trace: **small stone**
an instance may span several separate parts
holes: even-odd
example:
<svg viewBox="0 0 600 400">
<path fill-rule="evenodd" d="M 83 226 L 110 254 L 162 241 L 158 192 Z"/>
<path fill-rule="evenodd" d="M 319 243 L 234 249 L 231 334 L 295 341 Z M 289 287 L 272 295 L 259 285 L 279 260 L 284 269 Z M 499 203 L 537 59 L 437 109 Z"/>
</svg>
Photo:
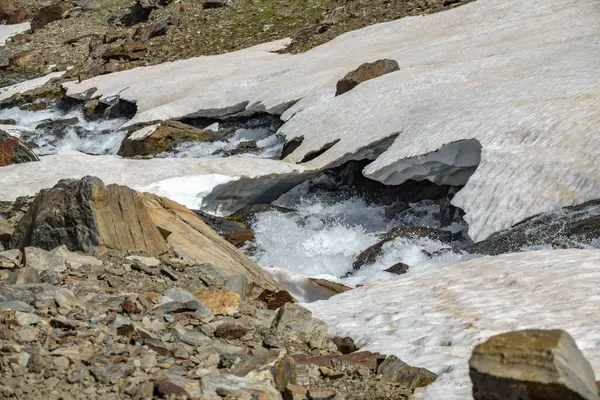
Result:
<svg viewBox="0 0 600 400">
<path fill-rule="evenodd" d="M 90 370 L 91 374 L 100 382 L 105 383 L 110 383 L 114 384 L 119 382 L 121 379 L 126 377 L 132 374 L 135 368 L 131 365 L 124 363 L 111 363 L 107 364 L 97 364 L 93 366 Z"/>
<path fill-rule="evenodd" d="M 238 310 L 240 303 L 240 295 L 236 293 L 228 291 L 224 292 L 203 292 L 197 291 L 192 294 L 199 300 L 215 315 L 233 315 Z"/>
<path fill-rule="evenodd" d="M 62 356 L 58 357 L 53 358 L 53 363 L 56 367 L 58 369 L 62 371 L 67 370 L 70 364 L 69 358 Z"/>
<path fill-rule="evenodd" d="M 34 268 L 26 267 L 15 271 L 11 273 L 6 282 L 8 284 L 14 284 L 18 285 L 33 284 L 41 283 L 42 282 L 39 275 L 38 271 Z"/>
<path fill-rule="evenodd" d="M 18 363 L 21 368 L 26 368 L 28 364 L 30 359 L 31 359 L 31 355 L 28 353 L 23 351 L 19 353 L 19 358 Z"/>
<path fill-rule="evenodd" d="M 279 348 L 279 342 L 276 336 L 272 334 L 266 334 L 263 340 L 263 345 L 267 348 Z"/>
<path fill-rule="evenodd" d="M 22 258 L 22 254 L 20 250 L 16 249 L 11 249 L 13 250 L 8 250 L 0 252 L 0 263 L 14 264 L 14 266 L 20 266 Z M 9 230 L 12 232 L 13 228 L 8 227 L 4 228 L 2 224 L 3 222 L 7 224 L 4 220 L 0 218 L 0 241 L 6 241 L 2 237 L 3 233 L 6 234 L 6 231 Z"/>
<path fill-rule="evenodd" d="M 141 399 L 151 399 L 153 398 L 154 388 L 154 383 L 150 381 L 148 381 L 141 384 L 140 384 L 138 392 Z"/>
<path fill-rule="evenodd" d="M 280 308 L 288 303 L 293 303 L 295 300 L 289 292 L 283 290 L 279 291 L 274 291 L 266 289 L 259 295 L 258 300 L 263 302 L 269 310 L 275 310 Z"/>
<path fill-rule="evenodd" d="M 153 257 L 148 257 L 132 255 L 132 256 L 125 257 L 125 259 L 133 261 L 137 261 L 145 266 L 150 268 L 159 266 L 161 264 L 160 260 L 157 259 Z"/>
<path fill-rule="evenodd" d="M 424 387 L 432 383 L 437 379 L 437 375 L 424 368 L 410 366 L 395 356 L 388 356 L 377 369 L 377 374 L 381 376 L 384 381 L 393 382 L 412 389 L 420 387 Z"/>
<path fill-rule="evenodd" d="M 336 91 L 336 97 L 351 90 L 361 83 L 381 76 L 399 70 L 399 65 L 395 60 L 383 59 L 370 63 L 365 63 L 361 65 L 355 70 L 350 72 L 339 81 L 338 80 Z"/>
<path fill-rule="evenodd" d="M 69 310 L 75 307 L 79 308 L 84 309 L 86 308 L 84 303 L 79 300 L 73 293 L 73 292 L 65 288 L 61 288 L 56 291 L 55 298 L 56 303 L 61 307 Z"/>
<path fill-rule="evenodd" d="M 16 312 L 15 313 L 15 318 L 19 324 L 19 325 L 24 326 L 32 325 L 36 324 L 42 320 L 35 314 L 23 312 L 18 311 Z"/>
<path fill-rule="evenodd" d="M 234 323 L 227 323 L 220 325 L 216 329 L 214 335 L 219 338 L 232 340 L 234 339 L 238 339 L 244 336 L 248 331 L 248 329 L 238 324 Z"/>
<path fill-rule="evenodd" d="M 283 396 L 285 400 L 304 400 L 306 399 L 308 394 L 308 390 L 305 388 L 301 386 L 293 384 L 288 384 L 285 389 L 283 394 L 285 395 Z"/>
<path fill-rule="evenodd" d="M 406 264 L 402 263 L 398 263 L 385 270 L 385 272 L 388 272 L 396 275 L 400 275 L 404 274 L 408 272 L 409 266 Z"/>
<path fill-rule="evenodd" d="M 24 255 L 27 267 L 35 268 L 39 272 L 48 270 L 53 271 L 62 271 L 66 269 L 65 259 L 60 255 L 41 249 L 33 247 L 25 247 L 24 251 Z"/>
<path fill-rule="evenodd" d="M 28 304 L 22 301 L 14 300 L 16 301 L 0 301 L 0 309 L 4 309 L 24 312 L 28 312 L 29 313 L 34 312 L 34 308 Z"/>
<path fill-rule="evenodd" d="M 26 328 L 17 332 L 17 336 L 20 343 L 25 343 L 34 342 L 38 340 L 39 334 L 39 330 L 34 328 Z"/>
<path fill-rule="evenodd" d="M 211 339 L 201 332 L 189 329 L 179 328 L 175 328 L 170 331 L 175 339 L 191 346 L 197 347 L 212 343 L 212 339 Z"/>
</svg>

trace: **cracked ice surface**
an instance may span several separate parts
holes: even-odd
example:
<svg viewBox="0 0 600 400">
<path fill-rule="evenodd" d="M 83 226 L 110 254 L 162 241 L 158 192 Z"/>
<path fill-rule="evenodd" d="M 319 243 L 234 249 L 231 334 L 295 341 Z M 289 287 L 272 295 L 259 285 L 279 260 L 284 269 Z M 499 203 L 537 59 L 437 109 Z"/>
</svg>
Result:
<svg viewBox="0 0 600 400">
<path fill-rule="evenodd" d="M 140 191 L 146 191 L 170 198 L 193 209 L 204 208 L 214 212 L 233 212 L 247 204 L 251 199 L 264 198 L 266 202 L 274 200 L 284 191 L 310 177 L 310 174 L 302 174 L 303 167 L 278 161 L 265 159 L 232 157 L 219 159 L 170 159 L 158 158 L 146 160 L 126 159 L 110 155 L 94 156 L 76 152 L 64 152 L 59 154 L 41 157 L 41 161 L 12 165 L 0 168 L 0 200 L 12 200 L 19 196 L 33 195 L 42 189 L 54 186 L 59 180 L 69 178 L 78 179 L 87 175 L 96 176 L 107 184 L 114 183 L 128 186 Z"/>
<path fill-rule="evenodd" d="M 365 157 L 375 160 L 363 170 L 366 176 L 391 185 L 412 178 L 465 183 L 475 166 L 467 164 L 462 172 L 458 162 L 480 160 L 480 165 L 453 202 L 465 210 L 471 238 L 478 241 L 519 221 L 558 206 L 575 205 L 598 197 L 600 191 L 598 149 L 600 74 L 600 6 L 596 0 L 481 0 L 439 14 L 407 18 L 350 32 L 304 54 L 292 55 L 271 53 L 287 43 L 283 40 L 219 56 L 203 57 L 116 73 L 66 85 L 69 95 L 82 97 L 90 90 L 107 100 L 116 95 L 138 103 L 138 113 L 130 124 L 188 116 L 219 116 L 246 111 L 266 111 L 280 115 L 288 122 L 279 130 L 289 139 L 304 136 L 304 141 L 285 161 L 296 162 L 336 141 L 335 145 L 305 165 L 317 169 L 336 166 L 348 160 Z M 336 81 L 359 64 L 389 57 L 398 61 L 401 70 L 364 83 L 344 95 L 333 97 Z M 481 146 L 477 154 L 465 152 L 432 154 L 450 143 L 477 141 Z M 395 141 L 387 150 L 369 151 L 371 146 L 397 134 Z M 444 164 L 456 155 L 457 165 Z"/>
<path fill-rule="evenodd" d="M 427 400 L 461 400 L 471 398 L 471 386 L 468 374 L 468 359 L 474 346 L 492 336 L 506 331 L 531 328 L 540 329 L 565 329 L 572 335 L 595 371 L 596 379 L 600 378 L 600 317 L 597 311 L 600 306 L 600 250 L 556 250 L 552 251 L 521 253 L 480 258 L 469 261 L 430 268 L 388 281 L 367 285 L 333 297 L 328 300 L 305 304 L 315 316 L 327 322 L 332 334 L 354 337 L 367 350 L 395 354 L 408 364 L 425 367 L 442 376 L 421 394 Z"/>
</svg>

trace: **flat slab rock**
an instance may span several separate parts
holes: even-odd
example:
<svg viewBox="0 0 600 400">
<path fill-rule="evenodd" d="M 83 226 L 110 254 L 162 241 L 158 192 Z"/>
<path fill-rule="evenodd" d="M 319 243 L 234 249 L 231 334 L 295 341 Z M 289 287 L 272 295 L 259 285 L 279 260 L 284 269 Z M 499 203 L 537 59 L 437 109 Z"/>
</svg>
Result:
<svg viewBox="0 0 600 400">
<path fill-rule="evenodd" d="M 600 178 L 596 151 L 600 82 L 597 6 L 596 0 L 482 0 L 433 15 L 406 18 L 353 31 L 300 55 L 273 54 L 290 41 L 282 40 L 223 55 L 196 58 L 100 76 L 85 81 L 66 84 L 69 96 L 85 98 L 92 87 L 103 101 L 117 95 L 138 105 L 138 112 L 129 125 L 188 117 L 219 117 L 252 112 L 279 114 L 288 122 L 278 131 L 290 141 L 302 139 L 300 144 L 285 160 L 316 169 L 336 167 L 350 160 L 368 159 L 375 160 L 363 170 L 365 176 L 392 186 L 410 179 L 429 180 L 442 184 L 465 185 L 452 202 L 465 211 L 471 238 L 477 242 L 526 218 L 559 206 L 570 206 L 596 198 L 600 187 Z M 396 60 L 401 70 L 364 82 L 351 91 L 335 97 L 336 83 L 360 65 L 382 59 Z"/>
</svg>

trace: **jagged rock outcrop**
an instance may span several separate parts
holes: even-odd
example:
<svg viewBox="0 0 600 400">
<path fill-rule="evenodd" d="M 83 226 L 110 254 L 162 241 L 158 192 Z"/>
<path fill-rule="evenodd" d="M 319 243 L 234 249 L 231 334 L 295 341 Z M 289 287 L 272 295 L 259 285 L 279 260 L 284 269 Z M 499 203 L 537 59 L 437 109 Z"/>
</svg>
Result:
<svg viewBox="0 0 600 400">
<path fill-rule="evenodd" d="M 34 161 L 39 161 L 39 158 L 26 146 L 16 137 L 13 136 L 3 130 L 0 130 L 0 167 L 7 166 L 7 165 L 24 163 Z"/>
<path fill-rule="evenodd" d="M 400 69 L 398 63 L 394 60 L 384 59 L 369 63 L 365 63 L 361 65 L 355 70 L 350 72 L 344 76 L 341 80 L 337 82 L 336 91 L 336 97 L 351 90 L 358 85 L 364 82 L 398 70 Z"/>
<path fill-rule="evenodd" d="M 471 379 L 473 383 L 473 396 L 475 400 L 510 400 L 514 399 L 541 400 L 596 400 L 600 398 L 596 386 L 594 372 L 590 364 L 585 358 L 570 335 L 562 330 L 525 330 L 500 334 L 475 347 L 469 362 Z"/>
<path fill-rule="evenodd" d="M 105 186 L 100 179 L 88 176 L 80 180 L 63 180 L 52 188 L 41 191 L 17 226 L 11 238 L 11 247 L 18 248 L 33 246 L 48 250 L 64 245 L 71 251 L 81 251 L 91 254 L 120 253 L 124 251 L 142 252 L 157 256 L 172 256 L 198 263 L 210 263 L 217 266 L 224 276 L 245 275 L 257 285 L 266 288 L 276 288 L 274 281 L 260 268 L 223 239 L 190 210 L 170 200 L 146 193 L 139 193 L 125 186 L 111 185 Z"/>
</svg>

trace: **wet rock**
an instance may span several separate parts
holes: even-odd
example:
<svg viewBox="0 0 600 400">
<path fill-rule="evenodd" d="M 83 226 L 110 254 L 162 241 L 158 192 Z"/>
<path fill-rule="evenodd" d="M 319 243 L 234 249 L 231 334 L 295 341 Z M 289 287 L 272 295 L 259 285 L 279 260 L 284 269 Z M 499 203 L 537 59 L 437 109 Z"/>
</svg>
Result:
<svg viewBox="0 0 600 400">
<path fill-rule="evenodd" d="M 338 349 L 342 354 L 348 354 L 353 353 L 358 350 L 358 349 L 354 342 L 352 338 L 346 337 L 341 337 L 337 336 L 332 339 L 332 340 Z"/>
<path fill-rule="evenodd" d="M 40 9 L 31 21 L 31 27 L 33 31 L 38 30 L 44 27 L 50 23 L 62 19 L 69 10 L 70 10 L 71 6 L 69 3 L 62 1 L 58 1 Z"/>
<path fill-rule="evenodd" d="M 126 378 L 128 376 L 132 374 L 135 368 L 131 365 L 124 363 L 109 363 L 107 364 L 98 364 L 94 366 L 90 369 L 91 374 L 100 382 L 105 383 L 110 383 L 114 384 L 119 382 L 122 378 Z"/>
<path fill-rule="evenodd" d="M 398 63 L 395 60 L 384 59 L 369 63 L 361 64 L 356 70 L 350 72 L 339 81 L 338 81 L 336 89 L 336 97 L 351 90 L 358 85 L 368 80 L 373 79 L 392 72 L 400 70 Z"/>
<path fill-rule="evenodd" d="M 379 366 L 377 370 L 378 375 L 381 375 L 382 379 L 386 381 L 396 383 L 411 389 L 420 387 L 424 387 L 432 383 L 437 379 L 437 375 L 426 369 L 425 368 L 413 367 L 405 363 L 395 356 L 388 356 Z"/>
<path fill-rule="evenodd" d="M 526 330 L 500 334 L 475 347 L 469 362 L 471 379 L 473 383 L 473 396 L 475 400 L 515 399 L 519 398 L 535 400 L 576 399 L 596 400 L 599 398 L 593 369 L 578 348 L 574 340 L 567 332 L 559 330 Z"/>
<path fill-rule="evenodd" d="M 0 125 L 17 125 L 17 121 L 13 119 L 0 119 Z"/>
<path fill-rule="evenodd" d="M 238 324 L 234 323 L 225 323 L 218 326 L 215 331 L 215 336 L 219 338 L 231 340 L 238 339 L 244 336 L 248 331 L 248 329 Z"/>
<path fill-rule="evenodd" d="M 0 167 L 9 165 L 29 162 L 34 161 L 39 161 L 39 158 L 17 138 L 10 135 L 6 132 L 0 129 Z"/>
<path fill-rule="evenodd" d="M 431 228 L 423 227 L 398 227 L 392 229 L 388 232 L 380 236 L 379 241 L 359 254 L 353 264 L 353 269 L 358 270 L 363 266 L 373 264 L 376 260 L 380 253 L 384 244 L 385 244 L 399 238 L 413 239 L 424 238 L 429 238 L 440 241 L 444 243 L 450 243 L 452 239 L 450 233 Z"/>
<path fill-rule="evenodd" d="M 253 205 L 249 205 L 244 207 L 227 217 L 226 218 L 231 221 L 239 224 L 244 227 L 248 227 L 252 225 L 256 218 L 256 215 L 260 213 L 272 211 L 284 213 L 296 212 L 297 210 L 289 208 L 274 205 L 270 204 L 257 204 Z"/>
<path fill-rule="evenodd" d="M 193 293 L 195 298 L 199 300 L 215 315 L 232 315 L 237 311 L 240 304 L 240 297 L 237 293 L 226 291 L 228 292 L 207 292 L 197 291 Z"/>
<path fill-rule="evenodd" d="M 167 151 L 172 150 L 180 144 L 188 142 L 214 142 L 216 135 L 212 132 L 198 129 L 186 124 L 176 121 L 166 121 L 158 124 L 144 127 L 130 134 L 124 138 L 120 148 L 117 154 L 125 157 L 144 156 L 155 155 Z"/>
<path fill-rule="evenodd" d="M 275 291 L 266 289 L 258 296 L 257 300 L 262 301 L 269 310 L 274 310 L 278 309 L 288 303 L 293 303 L 295 300 L 291 294 L 284 290 Z"/>
<path fill-rule="evenodd" d="M 407 273 L 409 269 L 409 266 L 403 263 L 398 263 L 385 270 L 385 272 L 388 272 L 397 275 L 401 275 Z"/>
<path fill-rule="evenodd" d="M 257 145 L 255 141 L 251 140 L 249 141 L 244 141 L 238 144 L 238 146 L 234 149 L 230 151 L 229 152 L 230 155 L 237 155 L 249 153 L 255 153 L 260 151 L 260 149 Z"/>
<path fill-rule="evenodd" d="M 62 128 L 75 125 L 79 123 L 79 119 L 76 117 L 71 118 L 62 119 L 54 120 L 49 120 L 41 123 L 36 126 L 36 129 L 47 129 Z"/>
<path fill-rule="evenodd" d="M 9 277 L 6 282 L 8 284 L 14 284 L 18 285 L 33 284 L 42 283 L 37 269 L 29 267 L 26 267 L 21 269 L 14 271 Z"/>
</svg>

